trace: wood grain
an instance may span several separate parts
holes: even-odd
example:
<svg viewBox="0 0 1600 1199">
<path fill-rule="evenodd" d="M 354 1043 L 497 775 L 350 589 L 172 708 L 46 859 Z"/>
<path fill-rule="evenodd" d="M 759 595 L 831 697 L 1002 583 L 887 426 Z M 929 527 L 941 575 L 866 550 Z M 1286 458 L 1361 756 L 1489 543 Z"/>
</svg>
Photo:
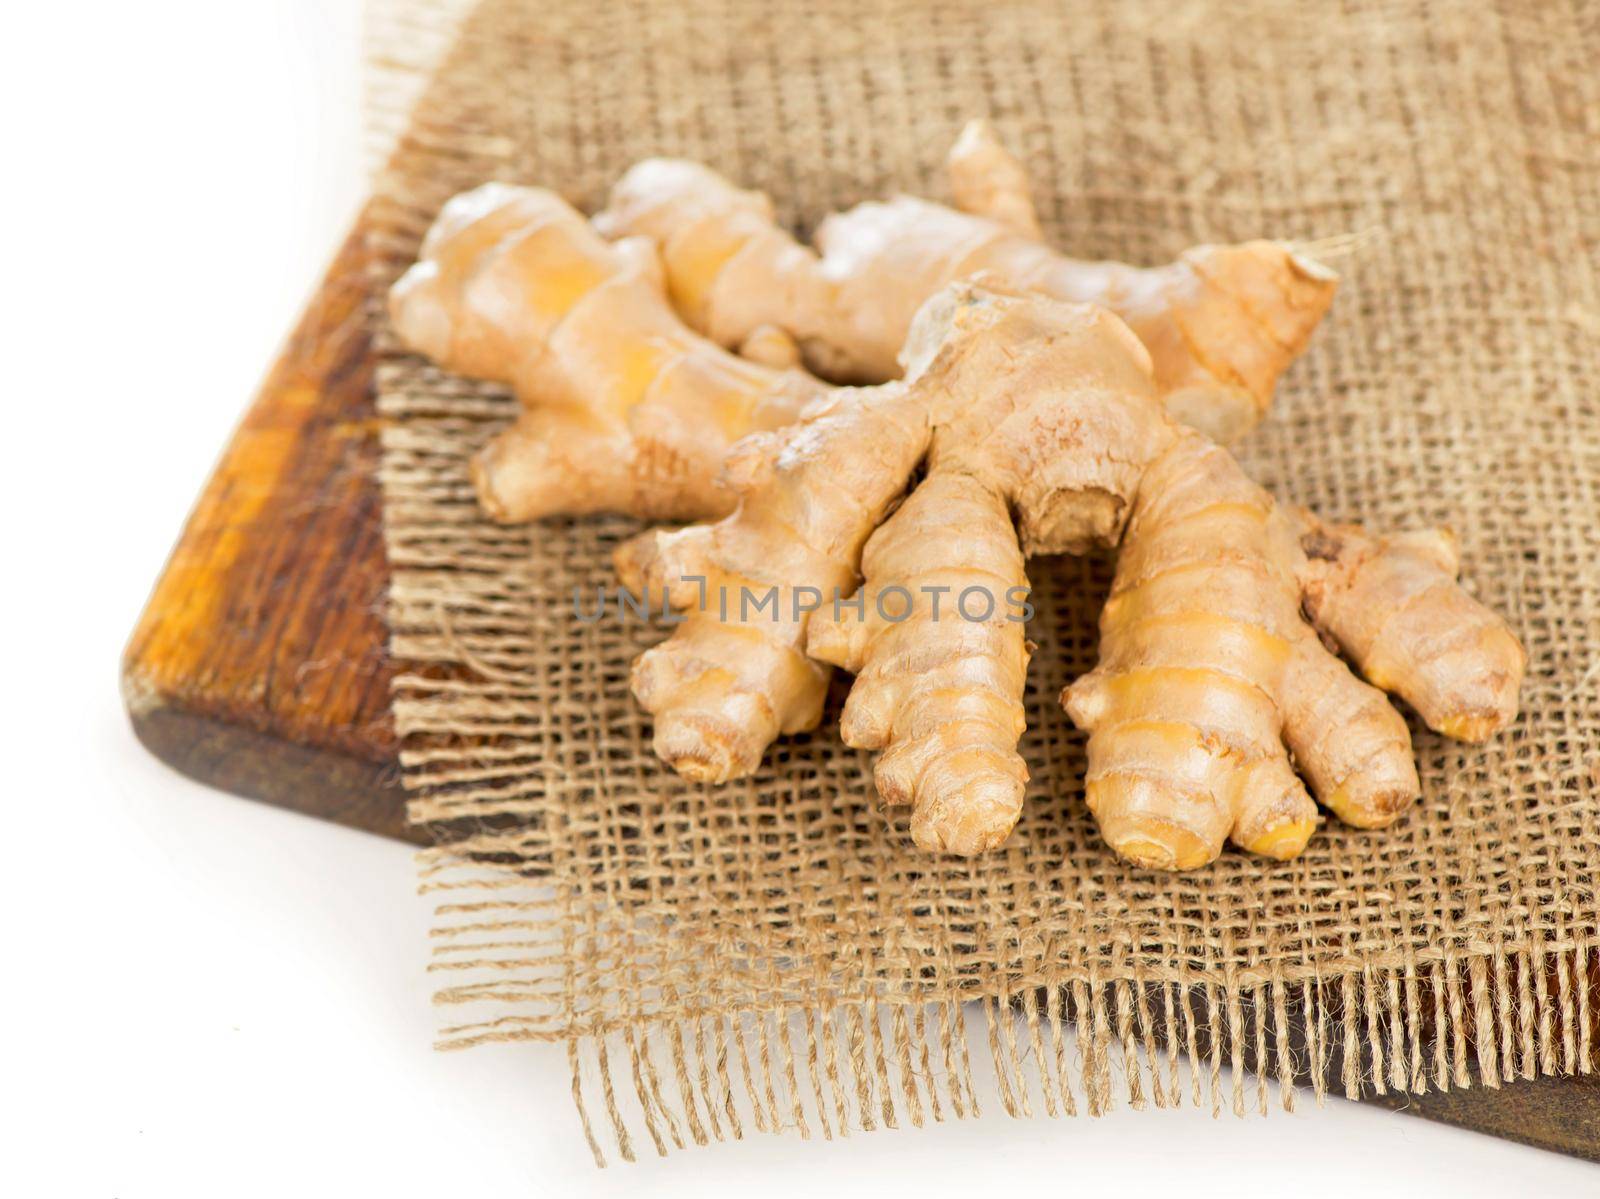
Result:
<svg viewBox="0 0 1600 1199">
<path fill-rule="evenodd" d="M 184 774 L 230 791 L 388 836 L 419 839 L 405 824 L 389 692 L 392 675 L 382 610 L 389 575 L 383 547 L 372 355 L 363 312 L 366 299 L 362 228 L 357 223 L 230 443 L 187 523 L 126 649 L 122 671 L 124 699 L 136 734 L 150 750 Z"/>
</svg>

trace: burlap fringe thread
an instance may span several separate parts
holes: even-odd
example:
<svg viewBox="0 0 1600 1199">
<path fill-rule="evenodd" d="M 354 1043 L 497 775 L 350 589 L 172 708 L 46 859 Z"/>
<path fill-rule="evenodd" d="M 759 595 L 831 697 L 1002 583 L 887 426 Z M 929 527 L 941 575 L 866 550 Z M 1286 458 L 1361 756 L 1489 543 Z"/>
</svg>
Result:
<svg viewBox="0 0 1600 1199">
<path fill-rule="evenodd" d="M 539 973 L 551 960 L 528 935 L 551 934 L 553 954 L 571 959 L 586 922 L 553 896 L 510 902 L 503 891 L 520 883 L 467 866 L 456 847 L 422 853 L 425 891 L 488 888 L 496 893 L 487 904 L 457 900 L 439 905 L 433 972 L 492 971 L 494 981 L 445 986 L 435 996 L 440 1004 L 537 1003 L 550 1018 L 509 1017 L 442 1028 L 440 1049 L 529 1040 L 565 1042 L 573 1099 L 596 1164 L 605 1166 L 604 1129 L 623 1160 L 634 1161 L 640 1125 L 657 1154 L 758 1133 L 796 1133 L 805 1140 L 975 1117 L 993 1100 L 1012 1118 L 1101 1116 L 1122 1101 L 1135 1109 L 1209 1105 L 1212 1115 L 1269 1113 L 1274 1089 L 1284 1110 L 1294 1111 L 1297 1087 L 1309 1087 L 1319 1106 L 1333 1087 L 1348 1098 L 1501 1084 L 1544 1075 L 1593 1073 L 1597 955 L 1588 939 L 1513 950 L 1490 944 L 1330 963 L 1332 978 L 1317 970 L 1240 971 L 1218 984 L 1144 968 L 1138 981 L 1103 982 L 1091 968 L 1083 981 L 1052 986 L 1038 969 L 938 998 L 902 989 L 839 1002 L 822 986 L 814 999 L 735 1012 L 687 1009 L 670 1018 L 632 1013 L 579 1017 L 570 978 Z M 979 1042 L 987 1048 L 990 1074 L 973 1068 Z M 982 1025 L 968 1028 L 969 1007 L 977 1007 Z M 479 920 L 487 907 L 501 918 Z"/>
</svg>

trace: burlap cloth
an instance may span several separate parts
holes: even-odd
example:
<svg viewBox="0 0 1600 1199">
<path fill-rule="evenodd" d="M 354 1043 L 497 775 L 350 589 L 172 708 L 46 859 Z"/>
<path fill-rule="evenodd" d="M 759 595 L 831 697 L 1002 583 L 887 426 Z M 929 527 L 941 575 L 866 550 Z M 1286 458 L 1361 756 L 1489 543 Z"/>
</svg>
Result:
<svg viewBox="0 0 1600 1199">
<path fill-rule="evenodd" d="M 1345 281 L 1334 311 L 1241 456 L 1263 483 L 1336 519 L 1452 525 L 1462 537 L 1467 585 L 1513 622 L 1531 653 L 1522 717 L 1488 746 L 1460 746 L 1414 726 L 1425 798 L 1396 829 L 1368 834 L 1329 824 L 1297 862 L 1278 865 L 1230 852 L 1212 868 L 1174 878 L 1122 866 L 1102 846 L 1082 801 L 1083 745 L 1056 701 L 1063 684 L 1091 666 L 1107 562 L 1034 561 L 1039 610 L 1023 752 L 1034 774 L 1024 819 L 1005 849 L 973 862 L 926 856 L 873 801 L 868 757 L 837 742 L 835 704 L 820 732 L 778 744 L 758 777 L 714 790 L 684 785 L 651 756 L 648 720 L 628 696 L 628 662 L 663 629 L 573 618 L 571 590 L 611 582 L 607 553 L 634 525 L 615 518 L 497 529 L 478 515 L 464 469 L 469 454 L 513 413 L 504 392 L 450 378 L 387 346 L 381 376 L 394 653 L 408 664 L 394 696 L 414 817 L 441 832 L 422 874 L 439 905 L 433 950 L 449 1046 L 528 1038 L 566 1043 L 582 1125 L 594 1149 L 676 1146 L 778 1128 L 813 1135 L 971 1114 L 995 1100 L 1009 1112 L 1095 1112 L 1116 1100 L 1265 1107 L 1267 1078 L 1347 1091 L 1438 1088 L 1593 1068 L 1600 786 L 1600 7 L 1578 3 L 1054 4 L 981 0 L 660 5 L 634 0 L 489 1 L 468 15 L 379 183 L 378 281 L 394 278 L 446 196 L 490 178 L 544 184 L 591 208 L 626 165 L 646 154 L 688 155 L 773 194 L 785 219 L 806 230 L 830 209 L 900 189 L 941 196 L 940 159 L 964 119 L 988 114 L 1034 172 L 1047 232 L 1072 253 L 1160 263 L 1197 240 L 1326 239 Z M 373 11 L 378 125 L 393 118 L 405 47 L 450 6 L 394 0 Z"/>
</svg>

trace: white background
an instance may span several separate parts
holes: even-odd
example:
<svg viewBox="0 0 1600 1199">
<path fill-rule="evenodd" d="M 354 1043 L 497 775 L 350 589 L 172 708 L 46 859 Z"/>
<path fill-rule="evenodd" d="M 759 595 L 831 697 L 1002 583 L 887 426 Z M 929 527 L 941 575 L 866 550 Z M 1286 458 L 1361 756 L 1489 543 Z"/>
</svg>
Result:
<svg viewBox="0 0 1600 1199">
<path fill-rule="evenodd" d="M 577 1129 L 562 1050 L 529 1046 L 437 1055 L 424 965 L 427 918 L 407 848 L 204 790 L 150 759 L 129 735 L 115 684 L 120 647 L 217 452 L 359 204 L 357 4 L 305 0 L 11 6 L 0 41 L 0 120 L 6 128 L 0 242 L 6 584 L 0 585 L 5 825 L 0 1191 L 15 1196 L 630 1194 L 880 1195 L 890 1185 L 921 1195 L 1016 1193 L 1233 1194 L 1271 1187 L 1297 1195 L 1595 1194 L 1600 1168 L 1346 1102 L 1240 1122 L 1191 1108 L 1060 1122 L 984 1120 L 825 1144 L 769 1137 L 596 1172 Z"/>
</svg>

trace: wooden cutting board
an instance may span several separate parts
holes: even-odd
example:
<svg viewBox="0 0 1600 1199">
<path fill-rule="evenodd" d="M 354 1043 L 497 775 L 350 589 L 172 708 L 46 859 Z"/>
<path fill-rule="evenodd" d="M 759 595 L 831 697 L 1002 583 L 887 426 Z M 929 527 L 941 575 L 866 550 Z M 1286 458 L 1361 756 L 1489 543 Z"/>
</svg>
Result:
<svg viewBox="0 0 1600 1199">
<path fill-rule="evenodd" d="M 344 244 L 202 493 L 126 649 L 122 672 L 123 693 L 134 731 L 150 751 L 186 775 L 232 792 L 390 837 L 420 840 L 406 825 L 389 693 L 392 676 L 382 607 L 388 582 L 378 481 L 378 426 L 373 404 L 373 365 L 363 309 L 367 295 L 360 223 Z"/>
<path fill-rule="evenodd" d="M 420 843 L 423 837 L 406 825 L 389 691 L 392 674 L 382 607 L 389 576 L 382 535 L 371 346 L 362 315 L 366 299 L 362 227 L 357 223 L 207 484 L 130 640 L 121 670 L 126 704 L 137 737 L 158 757 L 190 777 L 228 791 L 378 834 Z M 1600 1076 L 1525 1080 L 1506 1086 L 1412 1096 L 1376 1096 L 1367 1101 L 1526 1144 L 1600 1161 Z"/>
</svg>

